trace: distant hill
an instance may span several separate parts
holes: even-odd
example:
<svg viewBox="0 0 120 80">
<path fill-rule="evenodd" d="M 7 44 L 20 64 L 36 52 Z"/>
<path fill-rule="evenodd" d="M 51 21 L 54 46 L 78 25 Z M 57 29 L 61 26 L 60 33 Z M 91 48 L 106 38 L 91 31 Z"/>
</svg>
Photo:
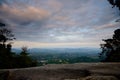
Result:
<svg viewBox="0 0 120 80">
<path fill-rule="evenodd" d="M 52 54 L 57 55 L 57 54 L 59 55 L 62 54 L 60 55 L 64 54 L 68 54 L 72 55 L 70 54 L 74 55 L 79 54 L 77 55 L 86 56 L 98 56 L 98 52 L 99 53 L 102 51 L 98 48 L 30 48 L 29 50 L 28 48 L 28 53 L 30 53 L 30 55 L 38 55 L 36 56 L 41 55 L 51 54 L 54 55 Z M 20 53 L 21 51 L 22 50 L 18 48 L 14 48 L 13 47 L 12 52 Z"/>
<path fill-rule="evenodd" d="M 12 48 L 12 52 L 19 53 L 22 51 L 21 49 L 17 48 Z"/>
<path fill-rule="evenodd" d="M 28 52 L 33 53 L 86 53 L 91 54 L 92 53 L 93 54 L 101 52 L 100 51 L 100 49 L 98 48 L 33 48 L 28 50 L 30 51 Z"/>
<path fill-rule="evenodd" d="M 72 63 L 87 62 L 99 62 L 98 53 L 100 53 L 101 50 L 98 48 L 32 48 L 27 51 L 31 54 L 29 54 L 33 59 L 37 59 L 39 63 L 39 65 L 48 64 L 61 64 L 66 63 L 64 64 L 68 63 Z M 22 51 L 19 49 L 13 49 L 13 52 L 19 53 Z"/>
<path fill-rule="evenodd" d="M 92 54 L 96 54 L 100 52 L 101 50 L 98 48 L 30 48 L 32 49 L 28 49 L 28 52 L 33 54 L 33 53 L 37 54 L 35 53 L 45 53 L 43 54 L 48 53 L 58 53 L 56 54 L 61 53 L 79 53 Z M 17 48 L 13 48 L 12 51 L 17 53 L 21 52 L 21 49 Z"/>
</svg>

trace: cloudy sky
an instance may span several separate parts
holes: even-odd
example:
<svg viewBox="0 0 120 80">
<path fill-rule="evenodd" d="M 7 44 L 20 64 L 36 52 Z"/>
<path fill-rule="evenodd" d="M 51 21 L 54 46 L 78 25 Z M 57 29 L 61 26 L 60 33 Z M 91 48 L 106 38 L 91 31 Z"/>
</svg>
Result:
<svg viewBox="0 0 120 80">
<path fill-rule="evenodd" d="M 14 42 L 13 47 L 20 47 L 24 46 L 33 47 L 79 47 L 99 47 L 99 44 L 102 43 L 102 39 L 109 38 L 110 38 L 113 33 L 114 30 L 120 27 L 120 23 L 115 22 L 115 20 L 119 18 L 119 12 L 117 8 L 113 9 L 111 5 L 106 1 L 108 0 L 0 0 L 0 20 L 6 23 L 8 28 L 10 28 L 13 32 L 14 33 L 16 38 L 18 38 Z"/>
</svg>

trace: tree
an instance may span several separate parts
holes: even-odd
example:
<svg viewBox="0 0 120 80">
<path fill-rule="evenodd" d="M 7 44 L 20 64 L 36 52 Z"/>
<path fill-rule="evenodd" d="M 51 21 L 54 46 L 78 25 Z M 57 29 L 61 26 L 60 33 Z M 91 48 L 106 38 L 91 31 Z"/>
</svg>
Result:
<svg viewBox="0 0 120 80">
<path fill-rule="evenodd" d="M 108 0 L 108 1 L 113 7 L 112 8 L 116 7 L 119 8 L 120 11 L 120 0 Z M 114 22 L 120 22 L 120 19 L 118 19 Z"/>
<path fill-rule="evenodd" d="M 11 43 L 6 43 L 9 41 L 11 41 L 15 39 L 13 34 L 12 31 L 11 31 L 5 27 L 6 25 L 5 24 L 0 22 L 0 68 L 17 68 L 30 67 L 37 66 L 37 61 L 32 59 L 28 54 L 27 51 L 27 47 L 23 47 L 22 50 L 22 51 L 19 55 L 11 51 L 12 47 Z"/>
<path fill-rule="evenodd" d="M 5 24 L 1 22 L 0 23 L 0 68 L 12 68 L 12 60 L 14 55 L 13 54 L 11 51 L 12 46 L 11 43 L 6 43 L 7 41 L 11 41 L 15 39 L 13 33 L 8 29 L 7 29 Z"/>
<path fill-rule="evenodd" d="M 112 38 L 110 39 L 106 39 L 102 40 L 106 43 L 105 44 L 101 44 L 102 51 L 99 55 L 100 58 L 102 62 L 120 62 L 120 29 L 116 29 L 118 30 L 115 30 Z"/>
<path fill-rule="evenodd" d="M 25 56 L 29 55 L 28 54 L 27 50 L 28 52 L 28 48 L 24 46 L 25 47 L 20 48 L 22 49 L 22 53 L 21 51 L 20 55 Z"/>
<path fill-rule="evenodd" d="M 29 48 L 25 47 L 20 48 L 23 50 L 21 52 L 19 56 L 18 54 L 18 58 L 16 63 L 18 63 L 20 64 L 16 66 L 19 68 L 20 67 L 25 68 L 26 67 L 30 67 L 37 66 L 37 61 L 32 59 L 29 55 L 28 50 L 28 49 Z"/>
<path fill-rule="evenodd" d="M 108 0 L 111 5 L 113 5 L 113 7 L 118 7 L 120 11 L 120 0 Z"/>
<path fill-rule="evenodd" d="M 0 43 L 5 44 L 5 42 L 10 41 L 15 39 L 14 35 L 11 30 L 10 30 L 5 27 L 6 25 L 5 24 L 0 22 Z"/>
</svg>

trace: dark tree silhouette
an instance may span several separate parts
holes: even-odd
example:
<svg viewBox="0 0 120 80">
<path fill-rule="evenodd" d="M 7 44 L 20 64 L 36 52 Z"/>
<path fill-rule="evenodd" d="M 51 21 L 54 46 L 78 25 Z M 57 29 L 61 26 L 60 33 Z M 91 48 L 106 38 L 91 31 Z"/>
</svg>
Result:
<svg viewBox="0 0 120 80">
<path fill-rule="evenodd" d="M 102 51 L 99 56 L 101 60 L 101 61 L 106 62 L 120 62 L 120 29 L 118 29 L 114 31 L 114 33 L 113 38 L 109 39 L 106 39 L 102 40 L 106 43 L 105 44 L 101 44 Z"/>
<path fill-rule="evenodd" d="M 112 38 L 110 39 L 104 39 L 102 40 L 106 43 L 105 44 L 101 44 L 102 51 L 99 56 L 101 59 L 101 61 L 106 62 L 120 62 L 120 29 L 118 29 L 114 31 L 114 34 Z M 115 7 L 119 8 L 120 11 L 120 0 L 108 0 L 111 5 L 113 5 L 113 9 Z M 120 19 L 117 19 L 116 22 L 120 22 Z"/>
<path fill-rule="evenodd" d="M 12 68 L 12 64 L 13 66 L 12 60 L 14 55 L 11 51 L 12 46 L 11 43 L 5 43 L 8 41 L 14 40 L 15 39 L 13 34 L 10 30 L 5 27 L 6 25 L 4 23 L 0 22 L 0 68 Z"/>
<path fill-rule="evenodd" d="M 26 67 L 30 67 L 37 66 L 37 61 L 32 59 L 33 58 L 29 57 L 28 48 L 27 47 L 23 47 L 21 48 L 22 50 L 19 56 L 19 61 L 18 61 L 20 65 L 20 67 L 24 67 L 22 68 Z"/>
<path fill-rule="evenodd" d="M 108 0 L 111 5 L 113 5 L 113 7 L 118 7 L 120 11 L 120 0 Z"/>
<path fill-rule="evenodd" d="M 12 47 L 11 43 L 6 43 L 9 41 L 11 41 L 15 39 L 13 34 L 12 31 L 11 31 L 5 27 L 6 25 L 5 24 L 0 22 L 0 68 L 21 68 L 28 67 L 37 66 L 37 61 L 32 59 L 28 54 L 27 51 L 27 47 L 23 47 L 22 50 L 23 51 L 19 54 L 14 53 L 11 51 Z"/>
<path fill-rule="evenodd" d="M 28 55 L 28 54 L 27 50 L 28 51 L 27 47 L 23 46 L 25 47 L 20 48 L 22 49 L 22 52 L 19 54 L 24 56 Z"/>
<path fill-rule="evenodd" d="M 6 25 L 4 23 L 0 23 L 0 43 L 5 44 L 5 42 L 10 41 L 15 39 L 14 35 L 11 30 L 10 30 L 5 27 Z"/>
<path fill-rule="evenodd" d="M 108 0 L 109 2 L 113 7 L 112 8 L 116 7 L 119 8 L 119 12 L 120 10 L 120 0 Z M 120 19 L 118 19 L 114 22 L 120 22 Z"/>
</svg>

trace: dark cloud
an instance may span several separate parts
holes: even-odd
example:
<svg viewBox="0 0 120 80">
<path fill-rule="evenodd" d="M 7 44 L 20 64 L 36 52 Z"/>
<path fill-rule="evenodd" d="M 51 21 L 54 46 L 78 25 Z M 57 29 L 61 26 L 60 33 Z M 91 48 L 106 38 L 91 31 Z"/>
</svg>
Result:
<svg viewBox="0 0 120 80">
<path fill-rule="evenodd" d="M 6 0 L 0 0 L 0 6 L 2 6 L 2 4 L 6 3 Z"/>
</svg>

